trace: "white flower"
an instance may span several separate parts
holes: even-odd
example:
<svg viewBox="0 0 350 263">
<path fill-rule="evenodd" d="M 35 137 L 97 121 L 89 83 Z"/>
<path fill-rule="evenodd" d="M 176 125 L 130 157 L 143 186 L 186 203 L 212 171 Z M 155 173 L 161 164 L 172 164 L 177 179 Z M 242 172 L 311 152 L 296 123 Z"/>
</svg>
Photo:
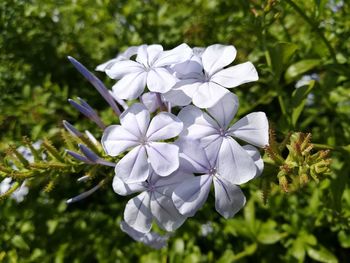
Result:
<svg viewBox="0 0 350 263">
<path fill-rule="evenodd" d="M 228 93 L 213 107 L 207 109 L 208 114 L 193 106 L 188 106 L 181 110 L 178 116 L 184 123 L 185 128 L 180 138 L 199 140 L 204 148 L 214 156 L 218 153 L 221 169 L 225 169 L 229 172 L 236 171 L 240 174 L 244 175 L 248 178 L 254 177 L 254 162 L 247 152 L 240 146 L 234 138 L 242 140 L 248 143 L 259 147 L 263 147 L 268 144 L 268 121 L 264 112 L 253 112 L 244 117 L 231 126 L 229 126 L 238 109 L 238 99 L 234 94 Z M 236 182 L 241 183 L 246 180 L 241 177 L 242 181 Z"/>
<path fill-rule="evenodd" d="M 142 233 L 146 233 L 150 231 L 152 225 L 152 221 L 155 220 L 160 227 L 167 231 L 173 231 L 180 227 L 186 219 L 186 217 L 180 214 L 175 207 L 172 201 L 171 196 L 175 187 L 184 181 L 192 177 L 194 175 L 180 172 L 175 173 L 167 177 L 161 177 L 152 171 L 147 182 L 126 184 L 116 176 L 114 177 L 113 184 L 113 188 L 115 192 L 121 195 L 129 195 L 137 192 L 141 192 L 139 195 L 129 200 L 125 208 L 124 215 L 124 219 L 127 224 L 134 229 Z"/>
<path fill-rule="evenodd" d="M 106 69 L 106 73 L 111 79 L 120 79 L 113 87 L 113 92 L 119 99 L 134 99 L 140 96 L 144 90 L 146 85 L 150 91 L 161 93 L 164 93 L 170 90 L 175 84 L 177 80 L 169 71 L 168 66 L 179 63 L 189 59 L 192 54 L 191 48 L 186 44 L 182 44 L 177 47 L 168 51 L 163 51 L 162 45 L 141 45 L 138 49 L 136 61 L 130 60 L 116 61 L 110 69 Z"/>
<path fill-rule="evenodd" d="M 165 140 L 175 137 L 180 134 L 183 128 L 183 123 L 173 114 L 163 112 L 158 114 L 150 122 L 150 114 L 144 105 L 137 103 L 128 108 L 120 117 L 120 121 L 121 125 L 113 125 L 106 128 L 102 137 L 102 144 L 105 151 L 108 155 L 115 156 L 133 147 L 117 164 L 115 168 L 116 176 L 120 177 L 125 182 L 130 183 L 143 182 L 148 178 L 150 169 L 149 164 L 155 172 L 161 176 L 166 176 L 172 173 L 179 167 L 178 146 L 168 143 L 156 141 Z"/>
<path fill-rule="evenodd" d="M 179 75 L 183 75 L 187 69 L 188 74 L 180 81 L 165 95 L 165 98 L 176 105 L 183 106 L 188 105 L 192 101 L 194 105 L 200 108 L 206 108 L 211 107 L 217 103 L 223 96 L 230 92 L 225 88 L 232 88 L 245 83 L 258 80 L 258 75 L 256 70 L 252 63 L 248 62 L 225 68 L 224 68 L 234 61 L 236 54 L 236 50 L 232 45 L 228 46 L 217 44 L 207 47 L 200 57 L 195 55 L 187 62 L 183 63 L 184 69 L 180 69 L 180 66 L 173 69 L 181 74 Z M 201 70 L 201 66 L 203 67 L 203 71 Z"/>
<path fill-rule="evenodd" d="M 239 170 L 228 170 L 220 161 L 217 155 L 213 152 L 203 149 L 200 145 L 199 141 L 185 140 L 180 140 L 178 143 L 180 147 L 181 167 L 183 171 L 202 174 L 191 178 L 178 185 L 175 189 L 172 196 L 173 201 L 176 207 L 182 215 L 189 216 L 193 216 L 199 208 L 203 206 L 209 194 L 212 183 L 214 183 L 215 195 L 215 209 L 225 218 L 233 217 L 245 204 L 245 197 L 241 189 L 237 186 L 248 181 L 261 173 L 262 169 L 260 165 L 262 161 L 260 155 L 256 163 L 252 160 L 253 164 L 249 172 L 247 169 L 244 174 Z M 247 154 L 247 158 L 251 160 L 250 154 L 255 155 L 258 150 L 250 148 Z"/>
</svg>

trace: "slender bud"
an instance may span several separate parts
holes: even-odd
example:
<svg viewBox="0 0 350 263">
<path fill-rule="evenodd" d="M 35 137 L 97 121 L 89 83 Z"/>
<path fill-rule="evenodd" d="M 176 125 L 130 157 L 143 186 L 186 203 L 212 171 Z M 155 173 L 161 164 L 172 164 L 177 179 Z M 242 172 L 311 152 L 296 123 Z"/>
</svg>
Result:
<svg viewBox="0 0 350 263">
<path fill-rule="evenodd" d="M 102 180 L 101 182 L 91 189 L 79 195 L 74 197 L 67 200 L 66 203 L 69 204 L 80 201 L 86 198 L 92 194 L 96 191 L 104 184 L 105 180 Z"/>
<path fill-rule="evenodd" d="M 63 120 L 63 125 L 68 132 L 73 136 L 79 137 L 79 138 L 83 136 L 83 134 L 77 130 L 74 126 L 67 121 L 65 120 Z"/>
<path fill-rule="evenodd" d="M 81 151 L 86 157 L 87 159 L 93 163 L 94 163 L 107 166 L 114 167 L 115 167 L 115 163 L 109 162 L 99 157 L 99 156 L 86 146 L 82 144 L 79 144 L 79 147 Z"/>
<path fill-rule="evenodd" d="M 79 104 L 73 100 L 72 99 L 68 99 L 68 102 L 79 111 L 84 115 L 96 123 L 101 129 L 105 129 L 106 126 L 105 125 L 102 121 L 97 114 L 87 102 L 79 98 L 78 98 L 81 104 Z"/>
<path fill-rule="evenodd" d="M 121 113 L 117 105 L 105 86 L 101 81 L 84 66 L 82 64 L 72 57 L 68 56 L 68 58 L 75 68 L 91 83 L 100 94 L 112 108 L 118 117 Z"/>
<path fill-rule="evenodd" d="M 73 151 L 69 150 L 66 149 L 67 154 L 68 154 L 74 158 L 85 163 L 91 164 L 94 162 L 92 162 L 87 158 L 86 157 L 79 154 Z"/>
</svg>

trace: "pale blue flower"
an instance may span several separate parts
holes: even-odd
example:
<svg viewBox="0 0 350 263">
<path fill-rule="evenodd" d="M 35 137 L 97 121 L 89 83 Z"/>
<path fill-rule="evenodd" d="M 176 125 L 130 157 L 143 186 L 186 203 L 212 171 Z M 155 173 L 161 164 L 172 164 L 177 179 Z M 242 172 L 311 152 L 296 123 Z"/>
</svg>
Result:
<svg viewBox="0 0 350 263">
<path fill-rule="evenodd" d="M 183 128 L 183 123 L 174 115 L 163 111 L 150 120 L 150 114 L 144 105 L 137 103 L 128 108 L 120 117 L 120 121 L 121 125 L 113 125 L 108 127 L 104 132 L 102 138 L 102 144 L 105 151 L 108 155 L 116 156 L 125 151 L 131 149 L 117 164 L 115 170 L 116 176 L 121 178 L 125 182 L 131 183 L 142 182 L 148 178 L 151 166 L 155 172 L 161 176 L 166 176 L 172 173 L 179 167 L 178 146 L 170 143 L 162 142 L 158 142 L 179 136 Z"/>
<path fill-rule="evenodd" d="M 115 192 L 121 195 L 128 195 L 139 192 L 142 192 L 135 197 L 129 200 L 125 208 L 124 215 L 124 221 L 131 227 L 137 231 L 144 233 L 149 232 L 151 228 L 153 219 L 162 228 L 167 231 L 174 231 L 183 224 L 186 219 L 186 217 L 180 214 L 175 207 L 171 199 L 173 191 L 180 183 L 193 177 L 193 175 L 179 171 L 167 177 L 162 177 L 152 171 L 147 181 L 140 183 L 133 183 L 127 184 L 122 181 L 119 177 L 115 176 L 113 180 L 113 188 Z"/>
<path fill-rule="evenodd" d="M 246 199 L 241 189 L 237 186 L 252 179 L 262 171 L 260 155 L 254 163 L 250 173 L 243 174 L 236 170 L 228 171 L 224 164 L 220 161 L 220 157 L 212 151 L 208 151 L 202 148 L 199 141 L 195 140 L 181 140 L 177 142 L 180 147 L 180 151 L 181 169 L 186 172 L 200 174 L 202 175 L 193 177 L 184 181 L 176 187 L 172 195 L 173 202 L 181 214 L 189 217 L 194 215 L 204 204 L 208 197 L 212 183 L 214 184 L 215 196 L 215 208 L 223 217 L 228 218 L 232 217 L 244 206 Z M 248 158 L 252 160 L 251 154 L 255 155 L 257 151 L 250 148 L 247 154 Z"/>
<path fill-rule="evenodd" d="M 234 94 L 228 93 L 213 107 L 207 109 L 207 113 L 202 111 L 196 107 L 192 106 L 188 106 L 181 110 L 178 116 L 183 122 L 185 127 L 181 137 L 187 139 L 200 140 L 202 146 L 213 156 L 218 155 L 221 168 L 226 170 L 231 173 L 233 177 L 238 174 L 241 180 L 237 181 L 238 177 L 232 178 L 233 182 L 242 183 L 245 181 L 244 176 L 250 178 L 255 175 L 255 166 L 254 162 L 247 152 L 241 147 L 235 139 L 238 139 L 259 147 L 263 147 L 268 145 L 268 121 L 264 112 L 254 112 L 249 114 L 231 125 L 231 123 L 238 109 L 238 99 Z"/>
<path fill-rule="evenodd" d="M 200 108 L 208 108 L 214 105 L 229 92 L 226 88 L 232 88 L 245 83 L 258 80 L 258 74 L 253 64 L 248 62 L 225 68 L 227 66 L 233 62 L 236 56 L 236 50 L 231 44 L 230 46 L 215 44 L 206 48 L 202 54 L 198 55 L 193 55 L 191 59 L 174 68 L 175 72 L 179 74 L 182 79 L 165 95 L 165 98 L 176 105 L 183 106 L 188 105 L 191 101 L 196 106 Z"/>
<path fill-rule="evenodd" d="M 192 53 L 191 49 L 187 44 L 182 44 L 177 47 L 168 51 L 163 51 L 163 47 L 160 45 L 143 45 L 138 48 L 136 60 L 137 61 L 129 60 L 116 61 L 110 68 L 105 70 L 106 74 L 111 78 L 120 80 L 112 87 L 114 95 L 121 99 L 135 99 L 140 96 L 146 87 L 153 92 L 164 93 L 170 90 L 174 86 L 177 81 L 176 77 L 172 75 L 168 68 L 171 65 L 179 63 L 189 59 Z"/>
</svg>

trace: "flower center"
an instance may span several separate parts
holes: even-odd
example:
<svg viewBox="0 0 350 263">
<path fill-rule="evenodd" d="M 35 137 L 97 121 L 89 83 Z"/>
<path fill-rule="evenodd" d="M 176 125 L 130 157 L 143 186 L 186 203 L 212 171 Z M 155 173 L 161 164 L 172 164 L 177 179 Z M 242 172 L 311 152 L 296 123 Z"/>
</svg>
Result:
<svg viewBox="0 0 350 263">
<path fill-rule="evenodd" d="M 220 136 L 222 137 L 226 137 L 226 130 L 222 128 L 221 127 L 218 131 Z"/>
<path fill-rule="evenodd" d="M 211 77 L 206 71 L 204 74 L 204 82 L 209 82 Z"/>
<path fill-rule="evenodd" d="M 211 175 L 212 176 L 216 174 L 217 170 L 216 172 L 216 168 L 210 168 L 208 172 L 210 176 Z"/>
<path fill-rule="evenodd" d="M 144 146 L 149 144 L 148 143 L 148 142 L 146 137 L 143 137 L 139 139 L 139 143 Z"/>
<path fill-rule="evenodd" d="M 157 187 L 153 184 L 148 184 L 147 190 L 150 192 L 154 192 L 156 188 Z"/>
</svg>

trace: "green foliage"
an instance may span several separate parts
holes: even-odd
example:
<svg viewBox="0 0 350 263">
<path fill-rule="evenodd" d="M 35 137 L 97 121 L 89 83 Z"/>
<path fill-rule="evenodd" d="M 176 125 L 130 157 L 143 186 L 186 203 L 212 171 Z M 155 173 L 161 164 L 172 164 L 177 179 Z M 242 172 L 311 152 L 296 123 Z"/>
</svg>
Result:
<svg viewBox="0 0 350 263">
<path fill-rule="evenodd" d="M 349 65 L 350 49 L 350 14 L 348 1 L 336 13 L 330 9 L 328 1 L 275 0 L 229 1 L 220 0 L 170 1 L 104 0 L 54 1 L 32 0 L 3 0 L 0 4 L 0 156 L 4 164 L 0 168 L 1 177 L 8 176 L 11 162 L 22 169 L 12 174 L 20 183 L 24 178 L 36 176 L 40 180 L 29 180 L 30 192 L 23 202 L 17 203 L 11 199 L 2 200 L 0 211 L 0 262 L 234 262 L 346 262 L 350 253 L 350 189 L 349 185 L 350 129 L 350 69 Z M 108 183 L 88 198 L 78 203 L 67 205 L 64 201 L 85 191 L 114 173 L 112 169 L 83 165 L 65 154 L 63 146 L 77 152 L 77 143 L 88 143 L 59 133 L 63 118 L 70 121 L 81 131 L 88 129 L 99 138 L 101 132 L 78 114 L 67 102 L 67 98 L 80 96 L 99 111 L 101 117 L 108 126 L 118 120 L 96 92 L 67 61 L 66 56 L 74 56 L 91 70 L 99 64 L 113 57 L 128 46 L 144 43 L 161 43 L 168 49 L 183 42 L 196 47 L 215 43 L 234 44 L 238 51 L 237 63 L 249 60 L 257 66 L 260 78 L 258 82 L 236 88 L 240 101 L 239 117 L 251 111 L 264 110 L 277 136 L 279 159 L 291 166 L 284 175 L 289 186 L 306 172 L 308 183 L 285 194 L 278 187 L 270 187 L 269 182 L 282 183 L 277 180 L 279 170 L 274 163 L 266 163 L 264 175 L 258 180 L 245 186 L 243 190 L 249 200 L 245 208 L 232 219 L 224 220 L 214 210 L 214 198 L 210 195 L 208 203 L 193 219 L 189 219 L 172 237 L 167 248 L 155 251 L 133 241 L 118 229 L 127 198 L 117 196 Z M 14 157 L 14 151 L 25 134 L 32 141 L 49 138 L 38 153 L 37 159 L 41 159 L 42 150 L 49 158 L 30 165 Z M 296 133 L 289 139 L 289 132 L 299 132 L 312 133 L 313 152 L 301 159 L 294 155 L 293 143 L 301 139 Z M 318 73 L 319 79 L 295 90 L 295 84 L 304 74 Z M 300 164 L 308 158 L 315 158 L 307 171 L 299 171 Z M 86 174 L 91 176 L 87 182 L 77 184 L 76 179 Z M 325 156 L 316 153 L 330 150 L 331 165 Z M 330 174 L 318 176 L 324 169 Z M 12 145 L 13 152 L 4 153 Z M 114 83 L 106 79 L 107 87 Z M 293 167 L 295 159 L 301 162 Z M 98 148 L 96 153 L 103 154 Z"/>
</svg>

